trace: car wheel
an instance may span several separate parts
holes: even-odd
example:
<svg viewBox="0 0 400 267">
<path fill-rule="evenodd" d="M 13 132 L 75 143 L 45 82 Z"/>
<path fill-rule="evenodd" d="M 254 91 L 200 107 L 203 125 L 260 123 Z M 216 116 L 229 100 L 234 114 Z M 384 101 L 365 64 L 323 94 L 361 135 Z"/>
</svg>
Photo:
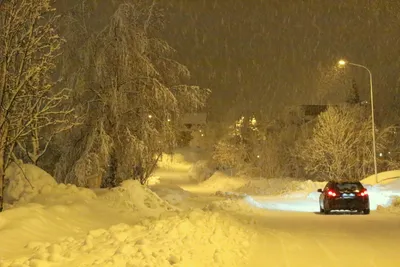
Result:
<svg viewBox="0 0 400 267">
<path fill-rule="evenodd" d="M 363 213 L 366 215 L 370 214 L 370 209 L 368 208 L 369 209 L 365 209 L 364 208 Z"/>
<path fill-rule="evenodd" d="M 320 213 L 324 213 L 324 209 L 320 207 Z"/>
<path fill-rule="evenodd" d="M 329 214 L 330 212 L 330 211 L 327 207 L 327 203 L 324 202 L 323 208 L 324 206 L 323 210 L 324 214 Z"/>
</svg>

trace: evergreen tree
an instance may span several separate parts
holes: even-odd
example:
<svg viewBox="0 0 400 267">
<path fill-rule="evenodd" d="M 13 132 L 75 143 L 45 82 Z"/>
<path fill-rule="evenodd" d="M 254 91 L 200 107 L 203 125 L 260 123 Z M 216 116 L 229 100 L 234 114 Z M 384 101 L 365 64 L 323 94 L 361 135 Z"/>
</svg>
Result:
<svg viewBox="0 0 400 267">
<path fill-rule="evenodd" d="M 353 104 L 358 104 L 362 101 L 360 101 L 359 90 L 356 82 L 355 79 L 352 79 L 352 86 L 349 93 L 348 94 L 346 101 L 346 103 Z"/>
</svg>

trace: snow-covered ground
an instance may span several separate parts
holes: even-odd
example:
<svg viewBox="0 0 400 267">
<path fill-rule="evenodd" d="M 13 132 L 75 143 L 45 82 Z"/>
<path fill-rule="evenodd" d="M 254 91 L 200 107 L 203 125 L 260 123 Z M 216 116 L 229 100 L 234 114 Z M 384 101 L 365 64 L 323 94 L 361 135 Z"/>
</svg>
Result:
<svg viewBox="0 0 400 267">
<path fill-rule="evenodd" d="M 289 179 L 250 180 L 245 178 L 231 177 L 219 172 L 214 173 L 209 179 L 203 181 L 210 171 L 205 161 L 193 166 L 198 159 L 195 154 L 189 154 L 189 158 L 178 155 L 174 158 L 165 158 L 147 188 L 134 181 L 126 181 L 120 187 L 113 189 L 92 190 L 69 185 L 57 185 L 50 175 L 32 165 L 23 165 L 27 178 L 22 175 L 21 169 L 15 167 L 8 170 L 7 176 L 12 177 L 6 191 L 7 200 L 12 202 L 0 216 L 0 266 L 26 267 L 61 266 L 114 266 L 118 267 L 131 266 L 292 266 L 343 266 L 343 262 L 350 266 L 400 266 L 396 241 L 400 238 L 400 216 L 389 212 L 399 209 L 394 208 L 373 212 L 368 216 L 322 216 L 316 213 L 319 209 L 316 190 L 325 184 L 310 181 L 300 182 Z M 377 186 L 368 180 L 372 209 L 379 205 L 388 206 L 394 196 L 399 195 L 400 181 L 396 180 Z"/>
<path fill-rule="evenodd" d="M 7 190 L 7 199 L 14 202 L 0 216 L 0 266 L 147 266 L 245 266 L 248 259 L 250 241 L 257 233 L 253 230 L 248 228 L 243 220 L 232 220 L 223 210 L 215 211 L 210 208 L 194 208 L 190 204 L 183 210 L 170 204 L 184 201 L 183 195 L 191 195 L 175 185 L 160 187 L 171 198 L 165 197 L 169 202 L 162 199 L 154 192 L 135 181 L 126 181 L 120 187 L 110 190 L 92 190 L 69 185 L 56 185 L 49 174 L 31 165 L 22 165 L 27 177 L 22 174 L 22 170 L 16 167 L 8 171 L 8 177 L 13 177 Z M 171 172 L 179 176 L 179 171 Z M 201 207 L 206 207 L 195 200 Z M 25 181 L 30 180 L 31 185 Z"/>
</svg>

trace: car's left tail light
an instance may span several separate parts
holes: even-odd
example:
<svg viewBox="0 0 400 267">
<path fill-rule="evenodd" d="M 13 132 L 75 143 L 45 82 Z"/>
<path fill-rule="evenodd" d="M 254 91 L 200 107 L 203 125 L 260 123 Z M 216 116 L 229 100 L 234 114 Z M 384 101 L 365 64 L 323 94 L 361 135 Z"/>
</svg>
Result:
<svg viewBox="0 0 400 267">
<path fill-rule="evenodd" d="M 336 197 L 337 195 L 335 191 L 331 190 L 329 190 L 327 194 L 328 194 L 328 196 L 332 197 Z"/>
</svg>

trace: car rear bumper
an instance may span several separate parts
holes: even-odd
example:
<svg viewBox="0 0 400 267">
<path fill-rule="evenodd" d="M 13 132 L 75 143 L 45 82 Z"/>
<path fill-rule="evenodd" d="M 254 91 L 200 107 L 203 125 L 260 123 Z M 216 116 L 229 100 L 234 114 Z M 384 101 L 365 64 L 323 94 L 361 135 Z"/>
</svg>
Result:
<svg viewBox="0 0 400 267">
<path fill-rule="evenodd" d="M 367 198 L 344 199 L 341 198 L 336 198 L 332 199 L 328 199 L 326 204 L 328 204 L 326 208 L 330 210 L 362 210 L 369 209 L 369 199 Z"/>
</svg>

